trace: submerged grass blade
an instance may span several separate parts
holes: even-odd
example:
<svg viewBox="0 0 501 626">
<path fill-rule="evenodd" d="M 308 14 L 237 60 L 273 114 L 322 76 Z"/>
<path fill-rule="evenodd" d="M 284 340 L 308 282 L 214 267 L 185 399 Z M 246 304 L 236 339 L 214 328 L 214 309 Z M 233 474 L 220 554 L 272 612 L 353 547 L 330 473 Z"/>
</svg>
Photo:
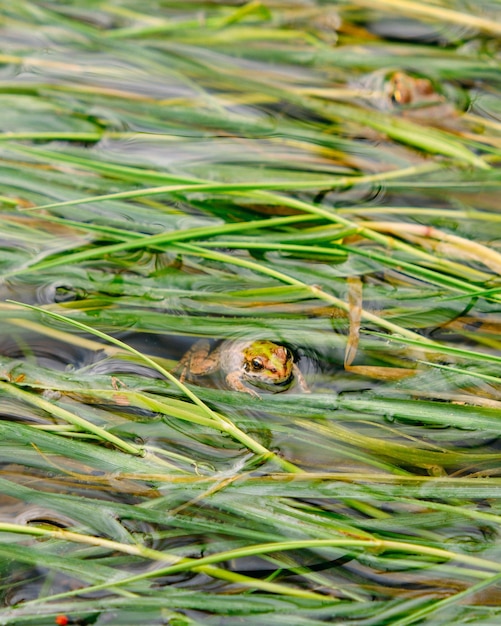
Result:
<svg viewBox="0 0 501 626">
<path fill-rule="evenodd" d="M 500 25 L 490 20 L 474 14 L 470 12 L 451 9 L 426 2 L 417 2 L 414 0 L 378 0 L 377 7 L 379 10 L 397 12 L 405 16 L 415 16 L 429 20 L 437 20 L 441 22 L 447 22 L 469 28 L 473 28 L 495 36 L 501 35 L 501 29 Z M 359 4 L 373 9 L 375 5 L 368 0 L 360 0 Z"/>
<path fill-rule="evenodd" d="M 60 419 L 96 436 L 99 440 L 110 443 L 127 453 L 141 456 L 145 453 L 141 448 L 127 442 L 82 418 L 52 402 L 50 402 L 39 396 L 34 395 L 17 388 L 15 384 L 2 382 L 0 380 L 0 389 L 6 396 L 12 396 L 21 401 L 35 406 Z"/>
</svg>

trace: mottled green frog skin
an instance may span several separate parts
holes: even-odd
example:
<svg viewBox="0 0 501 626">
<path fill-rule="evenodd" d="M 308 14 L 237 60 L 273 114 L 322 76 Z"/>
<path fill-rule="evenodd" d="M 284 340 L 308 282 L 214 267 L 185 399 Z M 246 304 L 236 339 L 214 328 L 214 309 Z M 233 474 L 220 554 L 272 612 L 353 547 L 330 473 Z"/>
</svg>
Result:
<svg viewBox="0 0 501 626">
<path fill-rule="evenodd" d="M 244 341 L 246 340 L 225 341 L 214 350 L 210 352 L 210 343 L 206 340 L 200 340 L 184 355 L 175 369 L 181 369 L 181 383 L 187 378 L 209 374 L 219 370 L 226 374 L 226 382 L 231 389 L 249 394 L 255 397 L 260 397 L 257 391 L 248 387 L 246 383 L 275 392 L 279 392 L 288 388 L 295 380 L 302 391 L 308 394 L 309 390 L 301 372 L 295 363 L 291 351 L 284 346 L 266 340 Z"/>
</svg>

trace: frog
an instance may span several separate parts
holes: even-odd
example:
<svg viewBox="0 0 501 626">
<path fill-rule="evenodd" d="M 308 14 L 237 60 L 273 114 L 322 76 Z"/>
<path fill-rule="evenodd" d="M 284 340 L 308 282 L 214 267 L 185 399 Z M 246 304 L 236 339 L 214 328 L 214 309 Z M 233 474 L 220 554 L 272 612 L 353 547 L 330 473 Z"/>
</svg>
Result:
<svg viewBox="0 0 501 626">
<path fill-rule="evenodd" d="M 232 390 L 248 394 L 260 400 L 261 395 L 254 389 L 248 385 L 265 389 L 274 393 L 280 392 L 289 388 L 295 380 L 303 393 L 310 393 L 309 389 L 301 371 L 295 362 L 291 350 L 285 346 L 273 342 L 269 340 L 225 340 L 212 351 L 209 341 L 203 339 L 196 342 L 184 355 L 176 366 L 173 371 L 181 370 L 180 381 L 184 382 L 187 378 L 206 375 L 219 371 L 223 372 L 228 387 Z"/>
<path fill-rule="evenodd" d="M 439 120 L 443 122 L 454 118 L 457 114 L 451 103 L 447 101 L 444 95 L 438 92 L 431 81 L 427 78 L 415 76 L 401 71 L 394 71 L 387 79 L 386 89 L 387 95 L 393 106 L 397 108 L 402 115 L 416 120 L 431 121 Z"/>
</svg>

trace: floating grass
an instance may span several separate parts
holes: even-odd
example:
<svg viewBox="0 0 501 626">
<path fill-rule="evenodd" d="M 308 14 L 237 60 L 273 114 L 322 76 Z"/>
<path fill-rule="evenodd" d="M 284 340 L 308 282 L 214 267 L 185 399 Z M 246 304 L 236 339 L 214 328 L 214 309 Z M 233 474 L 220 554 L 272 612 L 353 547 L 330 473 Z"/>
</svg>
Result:
<svg viewBox="0 0 501 626">
<path fill-rule="evenodd" d="M 56 623 L 201 624 L 388 625 L 499 622 L 500 426 L 500 148 L 497 2 L 480 6 L 400 0 L 373 2 L 202 2 L 90 3 L 25 1 L 2 9 L 0 101 L 4 113 L 0 144 L 0 360 L 1 434 L 0 624 L 43 626 Z M 177 379 L 174 368 L 199 338 L 216 348 L 221 340 L 274 341 L 290 349 L 311 393 L 296 386 L 255 398 L 229 388 L 222 372 Z"/>
</svg>

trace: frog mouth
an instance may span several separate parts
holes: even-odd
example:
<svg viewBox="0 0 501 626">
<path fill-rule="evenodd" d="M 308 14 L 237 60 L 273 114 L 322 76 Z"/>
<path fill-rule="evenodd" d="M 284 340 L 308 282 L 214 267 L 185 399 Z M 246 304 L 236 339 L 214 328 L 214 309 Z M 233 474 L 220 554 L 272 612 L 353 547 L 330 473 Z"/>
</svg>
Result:
<svg viewBox="0 0 501 626">
<path fill-rule="evenodd" d="M 270 381 L 268 382 L 250 377 L 246 378 L 249 383 L 256 387 L 278 393 L 288 388 L 292 383 L 294 379 L 293 373 L 291 373 L 288 378 L 280 382 L 276 381 Z"/>
</svg>

